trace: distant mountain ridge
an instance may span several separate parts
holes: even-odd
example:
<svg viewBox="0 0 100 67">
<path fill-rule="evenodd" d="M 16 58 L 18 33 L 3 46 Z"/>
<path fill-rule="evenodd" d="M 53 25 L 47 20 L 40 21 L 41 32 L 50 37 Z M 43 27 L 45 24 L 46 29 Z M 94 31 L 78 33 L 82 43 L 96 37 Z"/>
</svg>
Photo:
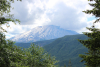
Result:
<svg viewBox="0 0 100 67">
<path fill-rule="evenodd" d="M 34 42 L 38 41 L 47 40 L 53 39 L 65 36 L 66 35 L 71 35 L 80 34 L 74 31 L 69 30 L 65 30 L 65 29 L 58 27 L 60 26 L 49 25 L 45 25 L 47 26 L 39 26 L 34 28 L 29 31 L 26 32 L 22 34 L 17 35 L 14 37 L 10 38 L 10 40 L 18 42 L 24 42 L 25 43 L 30 42 Z"/>
<path fill-rule="evenodd" d="M 14 45 L 24 48 L 28 48 L 32 45 L 31 44 L 39 45 L 38 46 L 42 47 L 46 45 L 51 43 L 57 39 L 52 39 L 50 40 L 38 41 L 34 42 L 22 43 L 20 42 L 19 44 L 18 42 L 14 44 Z"/>
</svg>

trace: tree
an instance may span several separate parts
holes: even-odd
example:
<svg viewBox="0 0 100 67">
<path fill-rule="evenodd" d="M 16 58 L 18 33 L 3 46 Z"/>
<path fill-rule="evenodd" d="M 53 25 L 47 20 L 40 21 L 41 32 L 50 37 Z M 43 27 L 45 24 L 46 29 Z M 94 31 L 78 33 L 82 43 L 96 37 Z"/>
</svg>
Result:
<svg viewBox="0 0 100 67">
<path fill-rule="evenodd" d="M 12 44 L 14 43 L 10 41 L 8 39 L 6 42 L 5 38 L 5 34 L 4 36 L 3 33 L 4 32 L 8 32 L 2 28 L 1 25 L 7 23 L 6 21 L 15 21 L 10 18 L 8 18 L 2 17 L 4 13 L 6 13 L 7 10 L 7 15 L 10 11 L 10 7 L 11 7 L 9 2 L 6 0 L 0 0 L 0 63 L 0 67 L 12 67 L 10 66 L 11 64 L 11 59 L 10 61 L 11 56 L 15 54 L 16 56 L 16 54 L 12 52 L 10 48 L 13 48 Z M 9 16 L 11 16 L 10 13 Z M 18 21 L 17 18 L 16 21 Z M 7 41 L 8 41 L 8 45 L 7 42 Z M 3 32 L 2 31 L 1 30 L 3 30 Z M 7 27 L 8 27 L 8 26 L 7 25 Z M 14 57 L 13 56 L 13 58 L 14 58 Z"/>
<path fill-rule="evenodd" d="M 0 67 L 18 67 L 16 66 L 20 64 L 17 62 L 22 62 L 22 61 L 25 56 L 24 50 L 23 52 L 21 49 L 21 48 L 14 45 L 14 42 L 13 42 L 9 40 L 6 41 L 5 38 L 5 34 L 4 36 L 1 32 L 0 35 L 1 35 L 0 38 Z M 22 65 L 25 67 L 24 64 Z"/>
<path fill-rule="evenodd" d="M 49 54 L 45 53 L 43 53 L 43 49 L 42 47 L 40 48 L 33 44 L 32 44 L 30 48 L 26 49 L 22 49 L 21 47 L 18 47 L 13 44 L 16 43 L 10 40 L 6 40 L 5 37 L 5 36 L 3 32 L 4 32 L 8 32 L 2 28 L 1 25 L 7 23 L 6 21 L 10 21 L 14 22 L 15 20 L 13 20 L 10 18 L 1 17 L 5 11 L 5 14 L 7 10 L 7 8 L 8 8 L 12 7 L 10 6 L 10 2 L 9 2 L 6 0 L 0 0 L 0 9 L 1 13 L 0 14 L 1 14 L 0 19 L 0 29 L 1 29 L 0 32 L 0 67 L 57 67 L 57 65 L 53 65 L 57 62 L 59 61 L 55 61 L 55 58 L 50 56 Z M 19 21 L 18 18 L 16 21 Z M 7 12 L 8 14 L 10 11 Z M 2 32 L 1 30 L 2 30 L 4 31 Z"/>
<path fill-rule="evenodd" d="M 88 48 L 88 52 L 90 53 L 84 53 L 89 55 L 85 55 L 79 54 L 79 57 L 84 58 L 80 61 L 82 62 L 85 61 L 85 64 L 83 65 L 88 65 L 85 67 L 98 67 L 99 66 L 100 67 L 100 29 L 93 28 L 95 27 L 94 24 L 95 23 L 100 20 L 100 18 L 96 20 L 93 24 L 92 28 L 85 27 L 88 29 L 93 32 L 90 33 L 86 32 L 81 32 L 84 34 L 88 36 L 89 37 L 91 38 L 87 40 L 82 40 L 76 39 L 84 45 L 84 46 Z M 94 8 L 93 9 L 93 10 L 82 11 L 88 14 L 92 14 L 91 13 L 97 17 L 100 17 L 100 0 L 93 0 L 97 3 L 93 4 L 88 3 L 90 4 L 89 5 L 96 7 Z M 94 1 L 92 0 L 87 0 L 90 1 Z"/>
<path fill-rule="evenodd" d="M 27 49 L 21 49 L 21 48 L 14 45 L 15 42 L 8 40 L 6 41 L 5 38 L 1 39 L 0 46 L 0 67 L 58 67 L 58 65 L 53 65 L 59 61 L 55 61 L 55 57 L 52 57 L 47 53 L 43 51 L 44 49 L 43 48 L 33 44 L 31 44 L 31 47 Z"/>
<path fill-rule="evenodd" d="M 81 12 L 85 12 L 87 14 L 91 14 L 92 13 L 95 17 L 95 18 L 100 17 L 100 0 L 87 0 L 91 2 L 91 1 L 95 1 L 95 3 L 93 4 L 89 3 L 89 5 L 95 7 L 91 10 L 83 11 Z M 95 23 L 99 21 L 100 19 L 100 18 L 96 19 L 96 20 L 97 21 L 93 22 L 93 26 L 91 27 L 95 27 L 94 24 Z"/>
<path fill-rule="evenodd" d="M 8 25 L 9 23 L 7 23 L 7 21 L 11 21 L 16 24 L 15 21 L 18 21 L 20 25 L 20 21 L 18 19 L 14 19 L 12 16 L 14 15 L 9 14 L 9 12 L 11 12 L 10 9 L 11 8 L 10 2 L 14 3 L 14 0 L 9 0 L 8 2 L 7 0 L 0 0 L 0 29 L 1 29 L 0 32 L 2 32 L 1 30 L 3 30 L 3 32 L 8 32 L 4 29 L 1 26 L 2 24 L 5 24 L 6 22 Z M 7 13 L 7 15 L 9 15 L 8 18 L 6 18 L 7 16 L 6 17 L 3 17 L 4 13 Z M 11 27 L 6 25 L 7 27 Z M 22 0 L 20 0 L 21 2 Z M 19 1 L 17 0 L 17 1 Z M 9 2 L 9 1 L 11 1 Z M 13 8 L 14 9 L 14 8 Z"/>
<path fill-rule="evenodd" d="M 7 41 L 5 40 L 5 35 L 4 36 L 1 30 L 3 30 L 4 32 L 8 32 L 1 27 L 2 24 L 8 23 L 4 21 L 15 21 L 10 18 L 5 18 L 5 17 L 2 17 L 4 13 L 6 13 L 7 10 L 7 15 L 10 12 L 8 9 L 10 9 L 11 6 L 10 6 L 10 3 L 7 0 L 0 0 L 0 67 L 11 67 L 10 65 L 12 65 L 13 66 L 12 61 L 14 61 L 14 60 L 10 60 L 15 58 L 14 55 L 16 55 L 16 52 L 17 50 L 14 49 L 13 45 L 12 44 L 14 43 L 8 40 Z M 14 49 L 12 53 L 12 49 Z M 12 16 L 9 14 L 9 16 Z M 16 58 L 19 58 L 16 56 Z M 11 56 L 13 56 L 12 58 Z M 16 20 L 18 21 L 17 19 Z M 7 9 L 7 8 L 9 8 Z M 11 48 L 13 48 L 11 49 Z M 8 27 L 8 26 L 7 26 Z M 7 42 L 8 42 L 8 43 Z M 15 50 L 15 51 L 14 50 Z M 15 53 L 14 52 L 15 52 Z M 21 58 L 21 57 L 20 58 Z M 17 61 L 17 60 L 16 61 Z"/>
<path fill-rule="evenodd" d="M 88 62 L 84 64 L 87 65 L 89 67 L 95 67 L 100 66 L 100 41 L 99 43 L 100 39 L 100 32 L 95 30 L 98 30 L 96 28 L 92 29 L 93 28 L 88 28 L 86 29 L 91 29 L 91 32 L 93 29 L 93 33 L 83 33 L 92 39 L 85 40 L 83 41 L 84 40 L 79 40 L 83 45 L 84 43 L 84 46 L 88 48 L 89 53 L 84 53 L 89 55 L 83 55 L 79 54 L 80 57 L 84 58 L 81 62 L 85 61 Z"/>
<path fill-rule="evenodd" d="M 80 55 L 78 56 L 84 59 L 80 61 L 82 62 L 85 61 L 86 63 L 84 64 L 88 66 L 86 67 L 95 67 L 100 66 L 100 32 L 96 30 L 99 30 L 95 28 L 92 29 L 93 28 L 88 28 L 87 26 L 87 29 L 91 29 L 89 30 L 93 31 L 93 33 L 84 33 L 86 32 L 82 33 L 86 35 L 91 38 L 87 40 L 80 40 L 78 38 L 78 42 L 79 41 L 83 44 L 84 44 L 84 46 L 88 48 L 89 53 L 85 53 L 85 54 L 89 54 L 87 55 L 78 54 Z"/>
<path fill-rule="evenodd" d="M 26 64 L 27 65 L 30 67 L 58 67 L 58 65 L 53 65 L 59 61 L 55 61 L 55 57 L 53 56 L 52 58 L 48 53 L 44 52 L 44 49 L 43 48 L 33 44 L 31 44 L 31 47 L 27 49 L 26 48 L 26 53 L 27 59 L 24 61 L 27 61 Z"/>
</svg>

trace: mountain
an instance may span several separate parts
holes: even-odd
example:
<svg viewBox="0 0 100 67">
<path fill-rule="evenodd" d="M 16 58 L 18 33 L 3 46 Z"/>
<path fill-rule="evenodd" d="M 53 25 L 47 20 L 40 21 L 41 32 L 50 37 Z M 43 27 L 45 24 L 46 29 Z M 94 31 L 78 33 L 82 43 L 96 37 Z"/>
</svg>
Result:
<svg viewBox="0 0 100 67">
<path fill-rule="evenodd" d="M 57 39 L 53 39 L 49 40 L 46 40 L 33 42 L 29 43 L 23 43 L 19 42 L 18 44 L 18 42 L 13 45 L 19 46 L 23 48 L 29 48 L 31 44 L 32 43 L 33 44 L 34 42 L 34 44 L 42 47 L 48 44 L 49 44 L 55 40 Z"/>
<path fill-rule="evenodd" d="M 83 54 L 87 55 L 83 52 L 88 52 L 88 49 L 84 46 L 82 46 L 84 45 L 80 43 L 77 39 L 84 40 L 86 40 L 90 38 L 83 34 L 78 34 L 76 35 L 67 35 L 63 37 L 55 39 L 42 41 L 33 42 L 33 43 L 43 47 L 44 51 L 48 52 L 51 56 L 55 56 L 57 61 L 58 59 L 59 61 L 59 62 L 55 64 L 60 64 L 58 65 L 63 66 L 65 63 L 67 67 L 68 66 L 69 60 L 70 59 L 71 59 L 72 67 L 76 67 L 74 66 L 79 67 L 83 67 L 81 66 L 85 67 L 84 62 L 78 62 L 82 60 L 82 58 L 77 55 L 82 54 Z M 20 46 L 24 48 L 28 48 L 31 44 L 32 43 L 15 43 L 15 45 Z"/>
<path fill-rule="evenodd" d="M 77 55 L 82 54 L 87 55 L 83 52 L 88 52 L 88 49 L 84 46 L 82 46 L 84 45 L 80 43 L 77 39 L 84 40 L 86 40 L 90 38 L 83 34 L 79 34 L 77 35 L 67 35 L 63 37 L 57 39 L 51 43 L 47 45 L 43 46 L 44 50 L 48 52 L 51 56 L 55 56 L 57 61 L 58 60 L 61 61 L 55 64 L 60 64 L 58 65 L 63 66 L 65 63 L 68 67 L 69 59 L 71 59 L 72 67 L 76 67 L 74 66 L 79 67 L 83 67 L 81 66 L 85 67 L 84 62 L 78 62 L 82 60 L 84 58 L 82 58 Z"/>
<path fill-rule="evenodd" d="M 38 41 L 47 40 L 53 39 L 65 36 L 66 35 L 71 35 L 80 34 L 74 31 L 68 30 L 63 29 L 58 26 L 50 25 L 46 25 L 48 26 L 39 26 L 32 29 L 24 33 L 17 35 L 14 37 L 10 38 L 10 40 L 18 42 L 24 42 L 25 43 L 30 42 L 34 42 Z"/>
</svg>

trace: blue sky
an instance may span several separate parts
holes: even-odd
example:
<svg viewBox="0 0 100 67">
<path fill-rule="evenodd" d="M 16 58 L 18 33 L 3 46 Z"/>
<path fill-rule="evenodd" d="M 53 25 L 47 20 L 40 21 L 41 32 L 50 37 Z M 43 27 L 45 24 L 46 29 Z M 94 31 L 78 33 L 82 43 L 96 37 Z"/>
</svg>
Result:
<svg viewBox="0 0 100 67">
<path fill-rule="evenodd" d="M 22 0 L 22 2 L 16 0 L 14 3 L 11 3 L 11 6 L 15 8 L 12 11 L 12 8 L 10 14 L 14 14 L 14 18 L 17 19 L 19 19 L 21 21 L 19 25 L 16 21 L 17 25 L 13 24 L 15 23 L 9 22 L 11 28 L 7 28 L 6 25 L 6 24 L 1 26 L 3 27 L 3 28 L 7 30 L 8 33 L 4 33 L 6 34 L 6 38 L 8 39 L 12 37 L 21 33 L 23 33 L 30 30 L 35 27 L 39 26 L 50 25 L 54 25 L 59 26 L 64 29 L 68 30 L 72 30 L 77 32 L 78 33 L 82 34 L 82 32 L 91 32 L 85 28 L 87 27 L 91 27 L 92 26 L 94 21 L 96 20 L 95 16 L 92 16 L 92 14 L 86 14 L 83 12 L 81 11 L 84 11 L 88 9 L 90 10 L 94 7 L 92 7 L 87 3 L 95 3 L 93 2 L 88 2 L 88 0 L 72 0 L 74 1 L 70 0 Z M 96 26 L 96 28 L 100 28 L 99 23 L 95 24 Z"/>
</svg>

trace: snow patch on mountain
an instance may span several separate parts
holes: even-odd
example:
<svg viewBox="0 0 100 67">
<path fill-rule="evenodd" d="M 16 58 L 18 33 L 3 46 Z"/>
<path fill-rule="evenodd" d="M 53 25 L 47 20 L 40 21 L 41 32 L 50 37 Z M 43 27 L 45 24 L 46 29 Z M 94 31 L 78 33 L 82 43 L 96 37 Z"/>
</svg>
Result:
<svg viewBox="0 0 100 67">
<path fill-rule="evenodd" d="M 48 26 L 39 26 L 32 29 L 31 30 L 21 34 L 17 35 L 14 37 L 10 38 L 10 40 L 18 42 L 33 42 L 45 40 L 53 39 L 65 36 L 66 35 L 71 35 L 80 34 L 74 31 L 68 30 L 63 29 L 58 26 L 50 25 L 46 25 Z"/>
</svg>

